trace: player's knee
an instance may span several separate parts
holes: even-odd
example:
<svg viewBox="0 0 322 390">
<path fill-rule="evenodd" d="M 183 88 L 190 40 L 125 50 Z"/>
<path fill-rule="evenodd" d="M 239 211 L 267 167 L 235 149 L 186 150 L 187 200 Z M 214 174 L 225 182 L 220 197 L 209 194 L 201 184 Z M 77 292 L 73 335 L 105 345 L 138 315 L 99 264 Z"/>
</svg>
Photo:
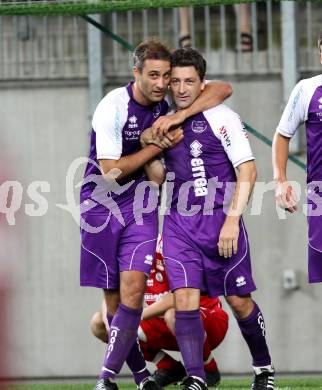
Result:
<svg viewBox="0 0 322 390">
<path fill-rule="evenodd" d="M 143 303 L 144 288 L 140 283 L 136 281 L 132 281 L 132 283 L 131 283 L 124 288 L 121 295 L 122 303 L 129 307 L 134 308 L 138 308 L 142 307 Z"/>
<path fill-rule="evenodd" d="M 143 297 L 145 289 L 146 284 L 146 278 L 143 273 L 139 273 L 139 275 L 137 271 L 132 271 L 123 276 L 121 282 L 121 300 L 123 304 L 129 307 L 134 308 L 141 308 L 143 304 Z"/>
<path fill-rule="evenodd" d="M 175 304 L 176 310 L 180 311 L 195 310 L 199 308 L 199 295 L 195 294 L 194 293 L 191 288 L 183 288 L 175 290 L 174 294 L 175 298 Z"/>
<path fill-rule="evenodd" d="M 250 296 L 242 296 L 244 297 L 236 296 L 229 296 L 231 297 L 226 297 L 226 301 L 230 306 L 234 314 L 237 319 L 242 319 L 247 317 L 251 312 L 253 310 L 254 304 Z"/>
<path fill-rule="evenodd" d="M 172 308 L 167 310 L 164 315 L 164 320 L 168 328 L 171 332 L 173 334 L 175 334 L 175 310 Z"/>
<path fill-rule="evenodd" d="M 138 309 L 142 307 L 143 305 L 143 292 L 132 288 L 122 298 L 122 302 L 124 305 L 134 309 Z"/>
</svg>

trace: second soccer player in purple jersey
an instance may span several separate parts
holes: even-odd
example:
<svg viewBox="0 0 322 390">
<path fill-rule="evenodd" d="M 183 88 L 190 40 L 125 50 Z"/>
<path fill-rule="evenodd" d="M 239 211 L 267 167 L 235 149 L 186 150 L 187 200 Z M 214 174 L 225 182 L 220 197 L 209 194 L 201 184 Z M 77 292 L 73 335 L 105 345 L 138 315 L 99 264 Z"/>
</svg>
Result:
<svg viewBox="0 0 322 390">
<path fill-rule="evenodd" d="M 174 292 L 176 313 L 175 332 L 188 376 L 184 383 L 184 390 L 205 389 L 205 374 L 203 368 L 202 350 L 204 333 L 199 311 L 200 291 L 206 291 L 212 296 L 224 295 L 236 318 L 242 334 L 247 343 L 253 359 L 254 377 L 252 390 L 274 389 L 274 370 L 265 337 L 265 326 L 262 313 L 250 294 L 256 288 L 251 273 L 251 265 L 247 232 L 241 216 L 252 190 L 256 177 L 254 159 L 245 130 L 237 114 L 223 104 L 188 118 L 182 124 L 184 139 L 170 150 L 165 151 L 165 163 L 168 177 L 172 176 L 173 180 L 167 182 L 170 209 L 165 216 L 163 228 L 164 256 L 170 287 Z M 170 85 L 178 112 L 190 106 L 205 88 L 204 80 L 206 65 L 205 61 L 197 51 L 192 49 L 181 49 L 174 52 L 171 63 L 172 67 Z M 239 172 L 236 178 L 235 168 Z"/>
<path fill-rule="evenodd" d="M 155 164 L 154 158 L 165 148 L 175 146 L 182 138 L 182 130 L 178 129 L 168 132 L 170 126 L 177 125 L 189 116 L 220 103 L 231 93 L 230 86 L 222 82 L 213 82 L 196 103 L 188 109 L 169 118 L 158 121 L 158 117 L 166 113 L 169 103 L 165 98 L 170 80 L 170 52 L 161 42 L 151 40 L 139 44 L 134 53 L 134 82 L 125 87 L 119 88 L 108 93 L 98 105 L 93 117 L 91 139 L 90 160 L 87 166 L 81 191 L 81 260 L 80 277 L 82 286 L 90 286 L 103 289 L 105 302 L 108 309 L 107 318 L 110 325 L 110 337 L 96 390 L 114 390 L 118 387 L 112 380 L 121 369 L 125 360 L 133 373 L 135 381 L 140 389 L 149 390 L 156 390 L 160 388 L 150 376 L 137 341 L 137 331 L 141 319 L 143 298 L 147 276 L 150 272 L 158 234 L 158 220 L 157 207 L 142 214 L 138 224 L 135 214 L 142 209 L 142 203 L 137 204 L 136 195 L 141 192 L 143 205 L 147 204 L 149 192 L 141 189 Z M 151 143 L 142 149 L 140 138 L 144 129 L 150 136 L 144 140 Z M 155 131 L 165 135 L 152 137 L 151 125 L 155 127 Z"/>
<path fill-rule="evenodd" d="M 273 156 L 274 178 L 276 182 L 276 198 L 278 205 L 292 213 L 296 211 L 297 207 L 297 197 L 291 185 L 287 180 L 286 168 L 288 156 L 289 144 L 290 140 L 300 125 L 304 123 L 306 127 L 307 149 L 307 183 L 308 205 L 308 277 L 310 283 L 315 283 L 322 282 L 322 211 L 320 207 L 322 194 L 322 74 L 311 78 L 302 80 L 294 87 L 288 102 L 285 108 L 275 134 L 273 145 Z M 318 43 L 321 65 L 322 63 L 322 34 L 321 32 Z"/>
</svg>

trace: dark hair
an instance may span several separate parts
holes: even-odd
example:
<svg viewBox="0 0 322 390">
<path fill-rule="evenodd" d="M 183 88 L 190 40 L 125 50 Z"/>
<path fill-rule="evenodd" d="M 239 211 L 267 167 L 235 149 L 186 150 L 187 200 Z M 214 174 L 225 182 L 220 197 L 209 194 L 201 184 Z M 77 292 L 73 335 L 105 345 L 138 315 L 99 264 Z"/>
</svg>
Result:
<svg viewBox="0 0 322 390">
<path fill-rule="evenodd" d="M 194 49 L 190 48 L 181 48 L 183 49 L 178 49 L 173 52 L 171 59 L 171 67 L 181 67 L 194 66 L 199 76 L 201 81 L 204 79 L 206 71 L 206 61 L 198 51 Z"/>
<path fill-rule="evenodd" d="M 155 38 L 151 38 L 147 40 L 140 43 L 135 49 L 133 55 L 133 65 L 138 68 L 141 73 L 144 63 L 144 61 L 150 59 L 154 60 L 158 60 L 171 61 L 171 53 L 168 47 L 157 39 Z"/>
<path fill-rule="evenodd" d="M 322 32 L 321 30 L 318 41 L 318 45 L 321 55 L 322 53 Z"/>
</svg>

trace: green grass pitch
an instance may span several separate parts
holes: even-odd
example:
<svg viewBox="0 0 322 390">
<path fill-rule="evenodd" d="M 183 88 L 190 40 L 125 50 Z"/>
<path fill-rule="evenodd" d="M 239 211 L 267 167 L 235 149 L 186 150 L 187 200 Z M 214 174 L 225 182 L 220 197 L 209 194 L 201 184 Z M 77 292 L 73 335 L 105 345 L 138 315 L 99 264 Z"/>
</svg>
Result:
<svg viewBox="0 0 322 390">
<path fill-rule="evenodd" d="M 275 390 L 322 390 L 322 378 L 318 379 L 312 379 L 306 378 L 304 379 L 277 379 Z M 21 385 L 9 386 L 8 390 L 92 390 L 94 383 L 92 384 L 49 384 Z M 250 390 L 250 386 L 251 380 L 227 380 L 223 379 L 217 390 L 232 390 L 236 389 L 241 390 Z M 125 383 L 119 383 L 119 390 L 135 390 L 136 388 L 133 384 Z M 179 390 L 180 386 L 169 386 L 167 390 Z"/>
</svg>

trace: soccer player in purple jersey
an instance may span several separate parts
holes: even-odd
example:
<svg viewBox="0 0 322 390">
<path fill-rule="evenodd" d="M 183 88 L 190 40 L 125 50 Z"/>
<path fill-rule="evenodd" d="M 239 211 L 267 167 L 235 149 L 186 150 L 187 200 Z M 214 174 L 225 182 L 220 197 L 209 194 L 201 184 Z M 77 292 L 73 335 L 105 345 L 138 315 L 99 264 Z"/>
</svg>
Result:
<svg viewBox="0 0 322 390">
<path fill-rule="evenodd" d="M 308 208 L 308 275 L 309 283 L 315 283 L 322 282 L 322 211 L 319 206 L 321 202 L 322 184 L 322 74 L 311 78 L 301 80 L 294 88 L 283 113 L 275 134 L 273 144 L 273 159 L 274 179 L 276 182 L 276 198 L 278 205 L 291 213 L 295 212 L 297 208 L 297 195 L 287 179 L 286 168 L 288 158 L 289 144 L 290 140 L 300 125 L 304 122 L 306 127 L 307 149 L 307 186 Z M 322 65 L 322 33 L 320 33 L 318 44 L 320 55 L 320 60 Z"/>
<path fill-rule="evenodd" d="M 100 376 L 95 388 L 97 390 L 114 390 L 118 387 L 112 380 L 126 361 L 132 372 L 139 389 L 152 390 L 160 388 L 150 376 L 137 341 L 137 332 L 141 316 L 146 279 L 149 274 L 156 246 L 158 231 L 158 221 L 157 206 L 150 212 L 143 213 L 140 224 L 136 224 L 136 214 L 148 204 L 151 189 L 144 191 L 146 178 L 144 170 L 153 177 L 154 158 L 166 147 L 173 146 L 182 139 L 182 130 L 167 131 L 172 125 L 176 125 L 189 116 L 220 103 L 231 94 L 229 83 L 213 82 L 196 104 L 164 121 L 155 120 L 168 111 L 169 103 L 165 97 L 170 79 L 170 51 L 162 44 L 154 39 L 140 44 L 134 52 L 134 65 L 133 72 L 135 81 L 124 87 L 116 89 L 107 94 L 97 107 L 93 117 L 91 137 L 90 160 L 86 168 L 81 193 L 81 252 L 80 277 L 81 285 L 102 288 L 108 312 L 107 316 L 111 331 L 108 345 Z M 149 144 L 141 150 L 140 136 L 144 129 L 151 129 L 153 123 L 157 132 L 166 133 L 162 138 L 150 130 L 154 138 L 147 139 Z M 143 204 L 136 201 L 137 195 L 143 194 Z"/>
<path fill-rule="evenodd" d="M 241 215 L 246 206 L 256 178 L 256 168 L 247 135 L 238 115 L 226 106 L 218 105 L 186 119 L 183 123 L 184 140 L 165 152 L 165 161 L 167 176 L 171 172 L 174 177 L 173 181 L 167 181 L 167 192 L 171 199 L 170 208 L 165 216 L 163 225 L 164 255 L 171 290 L 174 291 L 176 312 L 175 332 L 188 376 L 184 383 L 184 390 L 206 389 L 203 365 L 202 347 L 204 340 L 204 331 L 199 311 L 200 291 L 207 291 L 210 296 L 224 295 L 236 318 L 242 334 L 248 345 L 253 360 L 254 378 L 252 390 L 274 389 L 274 371 L 266 342 L 264 321 L 262 313 L 250 294 L 256 288 L 251 273 L 251 265 L 247 233 Z M 206 62 L 195 49 L 179 49 L 172 54 L 170 86 L 175 104 L 179 111 L 188 107 L 198 98 L 205 86 L 204 81 Z M 239 172 L 236 178 L 235 168 Z"/>
</svg>

